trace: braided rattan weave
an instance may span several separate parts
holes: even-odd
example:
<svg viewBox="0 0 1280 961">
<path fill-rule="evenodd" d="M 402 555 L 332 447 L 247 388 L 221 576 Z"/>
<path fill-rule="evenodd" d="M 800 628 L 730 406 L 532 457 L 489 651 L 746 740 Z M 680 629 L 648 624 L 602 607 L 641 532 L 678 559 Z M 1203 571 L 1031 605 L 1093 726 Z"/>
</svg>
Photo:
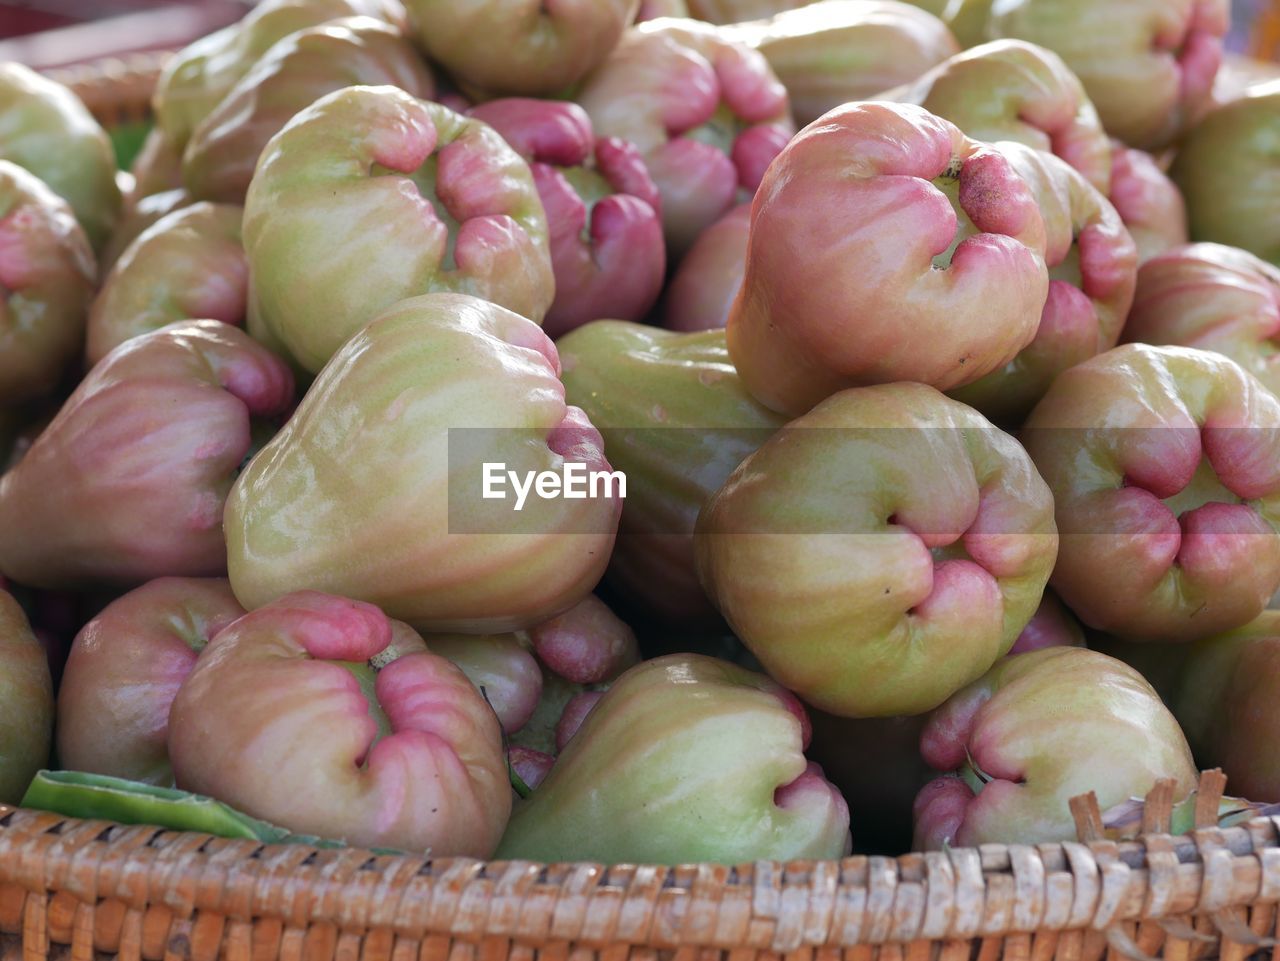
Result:
<svg viewBox="0 0 1280 961">
<path fill-rule="evenodd" d="M 330 961 L 658 961 L 927 961 L 1086 961 L 1103 957 L 1241 960 L 1262 950 L 1273 954 L 1280 894 L 1280 819 L 1261 818 L 1236 828 L 1203 828 L 1181 838 L 1152 833 L 1140 841 L 993 846 L 890 858 L 852 857 L 839 862 L 758 863 L 731 869 L 707 864 L 674 868 L 429 859 L 236 841 L 0 808 L 0 957 L 34 961 L 52 956 L 88 961 L 103 953 L 127 961 Z"/>
</svg>

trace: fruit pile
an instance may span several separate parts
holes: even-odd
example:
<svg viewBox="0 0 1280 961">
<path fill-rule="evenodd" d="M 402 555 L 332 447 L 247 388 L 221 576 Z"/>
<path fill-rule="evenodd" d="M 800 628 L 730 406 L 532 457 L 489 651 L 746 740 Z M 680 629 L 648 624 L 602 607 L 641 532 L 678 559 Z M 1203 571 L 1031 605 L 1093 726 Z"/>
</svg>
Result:
<svg viewBox="0 0 1280 961">
<path fill-rule="evenodd" d="M 79 814 L 433 854 L 615 862 L 733 862 L 1072 838 L 1071 797 L 1090 792 L 1122 821 L 1158 781 L 1185 800 L 1201 767 L 1220 766 L 1250 802 L 1280 802 L 1280 612 L 1266 611 L 1280 584 L 1280 88 L 1280 67 L 1223 58 L 1227 0 L 819 0 L 475 0 L 264 0 L 242 21 L 177 53 L 157 83 L 153 127 L 130 172 L 117 172 L 108 137 L 70 92 L 18 65 L 0 66 L 0 800 Z"/>
</svg>

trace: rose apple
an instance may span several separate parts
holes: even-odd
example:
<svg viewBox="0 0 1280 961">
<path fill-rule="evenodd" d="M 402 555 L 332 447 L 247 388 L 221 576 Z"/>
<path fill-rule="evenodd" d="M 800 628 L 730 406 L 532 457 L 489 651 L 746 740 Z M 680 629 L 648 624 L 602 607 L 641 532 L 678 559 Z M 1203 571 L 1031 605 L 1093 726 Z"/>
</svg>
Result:
<svg viewBox="0 0 1280 961">
<path fill-rule="evenodd" d="M 285 428 L 244 468 L 229 497 L 225 519 L 231 581 L 237 596 L 250 610 L 293 590 L 319 589 L 368 601 L 425 632 L 495 633 L 526 627 L 563 612 L 592 591 L 608 560 L 622 504 L 615 486 L 583 498 L 531 496 L 519 504 L 510 486 L 487 498 L 489 468 L 499 464 L 501 481 L 563 470 L 570 461 L 593 475 L 609 471 L 599 434 L 579 408 L 566 405 L 556 348 L 536 324 L 494 304 L 460 294 L 433 294 L 404 301 L 374 320 L 342 347 L 317 378 Z"/>
<path fill-rule="evenodd" d="M 1086 647 L 1084 632 L 1078 621 L 1050 590 L 1046 590 L 1038 608 L 1009 651 L 1010 655 L 1021 654 L 1050 647 Z"/>
<path fill-rule="evenodd" d="M 0 804 L 18 804 L 34 774 L 47 763 L 52 739 L 54 715 L 54 699 L 48 661 L 44 650 L 31 629 L 21 608 L 10 594 L 0 586 Z"/>
<path fill-rule="evenodd" d="M 727 35 L 760 51 L 787 90 L 797 122 L 806 124 L 845 102 L 870 99 L 878 93 L 911 81 L 960 50 L 946 25 L 928 12 L 893 0 L 821 0 L 766 19 L 742 24 L 725 31 Z"/>
<path fill-rule="evenodd" d="M 1142 149 L 1158 149 L 1174 141 L 1209 99 L 1222 54 L 1222 40 L 1229 23 L 1229 0 L 1128 0 L 1122 4 L 1104 0 L 1001 0 L 991 6 L 985 29 L 986 38 L 1011 37 L 1039 44 L 1058 52 L 1082 81 L 1109 132 L 1129 144 Z"/>
<path fill-rule="evenodd" d="M 939 778 L 925 787 L 915 801 L 915 848 L 926 849 L 994 843 L 1027 844 L 1072 840 L 1077 836 L 1068 803 L 1071 797 L 1093 791 L 1102 810 L 1147 792 L 1162 778 L 1174 778 L 1179 800 L 1196 787 L 1196 773 L 1185 737 L 1168 709 L 1148 683 L 1133 668 L 1103 654 L 1071 647 L 1055 647 L 1001 660 L 986 675 L 955 694 L 930 717 L 920 739 L 921 755 L 938 771 L 960 772 L 961 776 Z"/>
<path fill-rule="evenodd" d="M 510 811 L 511 798 L 497 717 L 459 668 L 429 651 L 417 636 L 394 635 L 391 621 L 374 606 L 310 591 L 289 595 L 243 617 L 220 633 L 182 684 L 171 710 L 168 744 L 178 787 L 215 797 L 251 815 L 292 830 L 351 843 L 448 856 L 489 857 L 497 843 Z"/>
<path fill-rule="evenodd" d="M 251 418 L 277 416 L 293 403 L 293 380 L 285 364 L 241 331 L 219 321 L 180 322 L 130 340 L 110 353 L 84 379 L 18 465 L 0 479 L 0 571 L 31 587 L 68 587 L 98 584 L 131 586 L 164 575 L 209 576 L 225 572 L 226 552 L 222 530 L 222 507 L 233 478 L 251 445 Z"/>
<path fill-rule="evenodd" d="M 1136 244 L 1140 263 L 1171 248 L 1187 243 L 1188 235 L 1186 207 L 1180 192 L 1151 155 L 1125 146 L 1113 141 L 1110 199 Z"/>
<path fill-rule="evenodd" d="M 529 629 L 529 638 L 538 659 L 557 675 L 573 683 L 589 685 L 610 681 L 640 660 L 637 640 L 631 628 L 614 614 L 608 606 L 593 595 L 589 595 L 568 611 Z"/>
<path fill-rule="evenodd" d="M 1147 261 L 1138 272 L 1137 294 L 1124 330 L 1124 340 L 1157 345 L 1170 344 L 1217 351 L 1235 360 L 1274 393 L 1280 394 L 1280 357 L 1276 351 L 1280 338 L 1280 269 L 1241 249 L 1203 242 L 1175 248 Z"/>
<path fill-rule="evenodd" d="M 1261 60 L 1236 53 L 1226 53 L 1215 79 L 1212 98 L 1207 109 L 1215 109 L 1240 98 L 1247 93 L 1251 87 L 1280 79 L 1280 64 L 1271 61 Z"/>
<path fill-rule="evenodd" d="M 542 669 L 518 635 L 509 633 L 492 635 L 432 634 L 426 639 L 432 652 L 446 658 L 460 668 L 494 710 L 506 735 L 516 733 L 530 720 L 540 701 L 543 685 Z"/>
<path fill-rule="evenodd" d="M 479 0 L 462 4 L 447 0 L 406 0 L 420 43 L 470 94 L 552 96 L 571 88 L 603 61 L 635 17 L 641 0 L 557 0 L 553 4 L 526 0 Z"/>
<path fill-rule="evenodd" d="M 609 578 L 617 590 L 671 625 L 716 617 L 695 574 L 692 537 L 698 512 L 740 462 L 786 421 L 761 405 L 745 390 L 727 354 L 724 331 L 677 334 L 638 324 L 600 320 L 579 329 L 559 342 L 567 400 L 583 407 L 591 421 L 605 434 L 608 457 L 629 479 L 626 503 L 609 569 Z"/>
<path fill-rule="evenodd" d="M 793 133 L 786 91 L 760 54 L 730 40 L 713 26 L 697 21 L 666 17 L 628 29 L 617 47 L 584 83 L 576 98 L 589 114 L 597 136 L 622 139 L 636 146 L 661 196 L 661 211 L 669 255 L 673 260 L 683 255 L 700 233 L 737 203 L 751 198 L 766 168 Z"/>
<path fill-rule="evenodd" d="M 707 861 L 732 864 L 758 859 L 837 858 L 849 852 L 849 812 L 839 793 L 803 755 L 809 732 L 803 709 L 789 693 L 767 678 L 722 661 L 688 653 L 643 662 L 624 674 L 595 706 L 530 800 L 517 807 L 498 850 L 498 857 L 553 861 L 588 861 L 673 864 Z"/>
<path fill-rule="evenodd" d="M 845 387 L 915 380 L 946 390 L 967 384 L 1009 363 L 1034 337 L 1047 294 L 1044 222 L 1029 185 L 1000 150 L 968 139 L 953 125 L 914 105 L 870 102 L 838 107 L 800 133 L 771 165 L 753 204 L 746 275 L 727 327 L 730 354 L 750 392 L 772 409 L 798 415 Z"/>
<path fill-rule="evenodd" d="M 111 268 L 123 253 L 140 235 L 162 218 L 191 204 L 191 199 L 184 189 L 179 187 L 132 200 L 125 207 L 115 229 L 99 257 L 99 275 L 105 277 Z"/>
<path fill-rule="evenodd" d="M 1105 196 L 1111 184 L 1111 147 L 1096 111 L 1080 82 L 1058 55 L 1038 45 L 1015 40 L 1000 40 L 978 46 L 947 59 L 911 83 L 885 94 L 883 99 L 913 103 L 957 125 L 968 137 L 983 141 L 1014 141 L 1060 157 L 1083 175 L 1088 182 Z"/>
<path fill-rule="evenodd" d="M 1001 423 L 1017 424 L 1048 389 L 1057 373 L 1115 346 L 1133 300 L 1137 266 L 1137 248 L 1115 209 L 1080 173 L 1058 157 L 1012 142 L 1000 146 L 1037 199 L 1046 230 L 1046 259 L 1050 277 L 1048 294 L 1034 340 L 1006 366 L 954 392 L 954 396 Z"/>
<path fill-rule="evenodd" d="M 167 747 L 170 708 L 180 686 L 213 636 L 245 613 L 226 580 L 168 577 L 147 583 L 110 604 L 78 633 L 69 655 L 58 697 L 57 745 L 59 761 L 64 768 L 168 786 L 174 783 Z"/>
<path fill-rule="evenodd" d="M 0 408 L 50 394 L 81 348 L 88 305 L 92 297 L 96 270 L 90 246 L 69 205 L 34 175 L 9 161 L 0 160 Z"/>
<path fill-rule="evenodd" d="M 666 291 L 663 313 L 663 325 L 669 329 L 682 332 L 694 332 L 725 327 L 734 301 L 742 285 L 748 246 L 751 205 L 745 203 L 733 208 L 703 232 L 679 264 Z"/>
<path fill-rule="evenodd" d="M 1241 628 L 1190 645 L 1169 703 L 1187 736 L 1196 757 L 1203 766 L 1222 767 L 1234 794 L 1262 802 L 1280 802 L 1280 762 L 1274 749 L 1280 726 L 1280 611 L 1267 611 Z"/>
<path fill-rule="evenodd" d="M 196 40 L 168 60 L 158 79 L 152 99 L 156 128 L 165 142 L 162 149 L 171 156 L 180 157 L 195 129 L 250 69 L 277 42 L 295 32 L 336 19 L 355 16 L 371 16 L 407 30 L 407 15 L 400 0 L 266 0 L 255 5 L 239 22 Z"/>
<path fill-rule="evenodd" d="M 18 63 L 0 63 L 0 159 L 8 160 L 32 172 L 68 202 L 94 249 L 102 248 L 120 213 L 121 195 L 115 178 L 116 166 L 110 139 L 74 92 Z"/>
<path fill-rule="evenodd" d="M 250 330 L 284 347 L 302 368 L 315 373 L 352 336 L 383 310 L 415 294 L 455 290 L 484 298 L 539 322 L 555 295 L 546 219 L 528 166 L 489 126 L 391 87 L 350 87 L 325 96 L 298 114 L 265 147 L 245 202 L 244 239 L 255 287 L 249 315 Z"/>
<path fill-rule="evenodd" d="M 194 130 L 182 156 L 182 182 L 193 198 L 243 204 L 257 161 L 267 143 L 293 116 L 324 95 L 349 86 L 389 84 L 426 101 L 434 98 L 434 84 L 429 69 L 399 29 L 375 17 L 361 17 L 336 20 L 292 33 L 271 46 Z"/>
<path fill-rule="evenodd" d="M 1139 640 L 1189 641 L 1238 626 L 1260 614 L 1280 583 L 1280 401 L 1235 362 L 1205 350 L 1132 344 L 1112 349 L 1061 374 L 1025 423 L 1022 439 L 1054 496 L 1061 548 L 1051 584 L 1064 602 L 1090 627 Z"/>
<path fill-rule="evenodd" d="M 1050 492 L 1021 447 L 975 411 L 923 384 L 892 384 L 837 393 L 777 433 L 743 461 L 702 510 L 694 537 L 698 575 L 726 620 L 771 676 L 819 709 L 847 717 L 907 715 L 928 711 L 979 676 L 1010 648 L 1035 611 L 1055 561 L 1057 542 Z"/>
<path fill-rule="evenodd" d="M 1280 139 L 1280 80 L 1250 88 L 1244 96 L 1210 113 L 1186 135 L 1174 159 L 1171 175 L 1185 197 L 1192 239 L 1227 244 L 1243 248 L 1276 265 L 1280 265 L 1280 166 L 1277 162 L 1277 143 Z"/>
<path fill-rule="evenodd" d="M 533 179 L 547 216 L 551 260 L 555 276 L 555 297 L 542 323 L 553 338 L 600 317 L 638 321 L 650 310 L 662 289 L 666 261 L 660 214 L 661 198 L 634 145 L 615 138 L 596 139 L 588 116 L 579 105 L 568 102 L 511 98 L 487 102 L 469 111 L 470 116 L 492 126 L 531 166 Z"/>
<path fill-rule="evenodd" d="M 89 312 L 86 357 L 92 366 L 125 341 L 177 321 L 191 319 L 212 319 L 239 326 L 243 324 L 248 298 L 248 267 L 241 239 L 241 207 L 203 202 L 182 208 L 158 220 L 130 244 L 110 271 Z"/>
</svg>

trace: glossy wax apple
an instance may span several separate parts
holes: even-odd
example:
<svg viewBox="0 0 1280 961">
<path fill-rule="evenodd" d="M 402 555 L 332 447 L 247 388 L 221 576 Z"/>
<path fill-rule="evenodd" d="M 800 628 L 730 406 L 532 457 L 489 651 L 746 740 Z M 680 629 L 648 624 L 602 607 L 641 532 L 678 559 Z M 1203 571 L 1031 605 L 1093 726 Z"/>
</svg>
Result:
<svg viewBox="0 0 1280 961">
<path fill-rule="evenodd" d="M 759 51 L 786 87 L 797 122 L 805 125 L 833 108 L 850 101 L 874 99 L 882 92 L 912 81 L 960 50 L 949 29 L 935 16 L 915 6 L 890 0 L 821 0 L 817 3 L 791 4 L 795 9 L 777 13 L 768 19 L 755 20 L 727 28 L 726 35 Z"/>
<path fill-rule="evenodd" d="M 178 787 L 216 797 L 249 814 L 302 833 L 345 841 L 356 846 L 483 858 L 492 854 L 509 814 L 511 798 L 497 717 L 460 669 L 430 652 L 413 632 L 395 634 L 387 616 L 371 605 L 311 591 L 288 595 L 234 622 L 201 656 L 172 703 L 168 744 Z"/>
<path fill-rule="evenodd" d="M 1048 290 L 1045 225 L 1030 187 L 1000 150 L 968 139 L 953 125 L 914 105 L 871 102 L 840 106 L 801 132 L 769 168 L 753 204 L 746 275 L 727 327 L 730 354 L 749 390 L 768 407 L 796 416 L 825 398 L 846 387 L 911 380 L 946 390 L 967 384 L 1007 364 L 1034 337 Z"/>
<path fill-rule="evenodd" d="M 1076 170 L 1059 157 L 1013 142 L 1000 147 L 1029 186 L 1039 205 L 1046 231 L 1046 260 L 1050 277 L 1048 294 L 1034 339 L 1008 365 L 954 392 L 955 397 L 975 407 L 999 423 L 1019 424 L 1061 371 L 1115 346 L 1133 300 L 1137 267 L 1137 250 L 1116 209 Z"/>
<path fill-rule="evenodd" d="M 92 366 L 125 341 L 180 320 L 211 319 L 242 327 L 248 304 L 248 265 L 241 240 L 242 207 L 198 202 L 167 215 L 143 231 L 115 263 L 95 298 L 89 314 L 86 353 L 88 365 Z"/>
<path fill-rule="evenodd" d="M 641 0 L 477 0 L 462 4 L 447 0 L 406 0 L 419 44 L 471 93 L 499 95 L 555 96 L 573 87 L 603 61 L 635 18 Z"/>
<path fill-rule="evenodd" d="M 961 128 L 968 136 L 980 141 L 1013 141 L 1058 156 L 1082 174 L 1089 183 L 1105 195 L 1109 189 L 1111 176 L 1111 147 L 1097 112 L 1079 80 L 1058 55 L 1043 47 L 1017 40 L 999 40 L 972 48 L 950 58 L 903 87 L 887 92 L 883 98 L 917 104 Z"/>
<path fill-rule="evenodd" d="M 1188 242 L 1187 210 L 1182 195 L 1152 155 L 1123 145 L 1118 141 L 1113 141 L 1110 201 L 1116 209 L 1137 246 L 1140 264 L 1164 251 Z"/>
<path fill-rule="evenodd" d="M 630 141 L 639 151 L 661 197 L 662 216 L 669 257 L 676 259 L 684 254 L 700 233 L 737 203 L 750 199 L 766 168 L 793 133 L 786 90 L 761 55 L 704 22 L 665 17 L 629 29 L 601 66 L 585 82 L 575 98 L 588 112 L 597 135 Z"/>
<path fill-rule="evenodd" d="M 252 419 L 281 415 L 293 402 L 293 378 L 281 360 L 239 330 L 216 320 L 176 323 L 131 340 L 112 351 L 83 380 L 16 467 L 0 478 L 0 572 L 26 585 L 53 588 L 100 584 L 129 586 L 167 575 L 220 576 L 227 568 L 221 516 L 228 491 L 252 443 Z"/>
<path fill-rule="evenodd" d="M 424 632 L 495 633 L 527 627 L 562 612 L 592 591 L 608 563 L 622 504 L 617 487 L 596 485 L 595 496 L 576 498 L 531 494 L 519 509 L 507 471 L 522 479 L 545 472 L 562 474 L 569 462 L 585 472 L 610 472 L 599 434 L 580 409 L 566 402 L 556 348 L 536 324 L 494 304 L 460 294 L 432 294 L 398 303 L 348 341 L 321 372 L 287 425 L 242 471 L 228 500 L 225 518 L 230 576 L 237 597 L 251 609 L 293 590 L 320 589 L 373 603 Z M 497 465 L 504 486 L 488 498 L 485 464 Z"/>
<path fill-rule="evenodd" d="M 16 62 L 0 63 L 0 113 L 5 117 L 0 132 L 0 159 L 8 160 L 34 173 L 69 204 L 94 249 L 101 249 L 121 212 L 121 196 L 116 180 L 115 156 L 110 139 L 79 98 L 70 89 Z"/>
<path fill-rule="evenodd" d="M 292 33 L 344 17 L 373 16 L 403 30 L 407 29 L 407 16 L 401 0 L 265 0 L 255 5 L 236 23 L 196 40 L 170 58 L 158 78 L 152 101 L 158 135 L 154 142 L 173 160 L 179 159 L 194 130 L 271 47 Z"/>
<path fill-rule="evenodd" d="M 624 674 L 593 708 L 529 801 L 518 805 L 498 850 L 498 857 L 551 861 L 585 861 L 673 864 L 709 861 L 734 865 L 755 859 L 838 858 L 849 852 L 849 812 L 841 795 L 804 756 L 810 733 L 803 707 L 774 681 L 726 662 L 693 654 L 679 654 L 643 662 Z"/>
<path fill-rule="evenodd" d="M 1025 423 L 1021 438 L 1054 495 L 1061 547 L 1051 583 L 1061 598 L 1088 626 L 1136 640 L 1190 641 L 1244 624 L 1262 611 L 1280 583 L 1280 402 L 1260 382 L 1227 357 L 1202 350 L 1130 344 L 1112 350 L 1062 373 Z"/>
<path fill-rule="evenodd" d="M 817 708 L 846 717 L 879 717 L 920 713 L 935 707 L 1006 653 L 1037 608 L 1059 545 L 1049 490 L 1018 443 L 973 410 L 922 384 L 896 384 L 842 391 L 781 430 L 743 461 L 699 515 L 694 544 L 699 577 L 726 620 L 771 676 Z"/>
<path fill-rule="evenodd" d="M 1183 132 L 1208 101 L 1222 56 L 1222 40 L 1229 23 L 1229 0 L 1128 0 L 1120 4 L 1107 0 L 1002 0 L 991 5 L 984 32 L 988 39 L 1011 36 L 1042 45 L 1056 51 L 1083 82 L 1109 133 L 1140 149 L 1157 149 L 1168 145 Z"/>
<path fill-rule="evenodd" d="M 167 746 L 170 709 L 180 687 L 213 637 L 245 613 L 226 580 L 170 577 L 154 580 L 111 603 L 82 629 L 71 646 L 58 697 L 57 747 L 60 764 L 68 770 L 96 773 L 165 786 L 174 784 Z"/>
<path fill-rule="evenodd" d="M 10 594 L 0 586 L 0 804 L 18 804 L 35 773 L 47 764 L 52 738 L 54 714 L 53 689 L 45 651 L 34 634 L 21 608 Z"/>
<path fill-rule="evenodd" d="M 1203 243 L 1174 248 L 1146 262 L 1138 272 L 1137 294 L 1124 330 L 1124 340 L 1157 345 L 1168 344 L 1218 351 L 1236 361 L 1277 395 L 1280 391 L 1280 269 L 1243 250 L 1218 244 Z"/>
<path fill-rule="evenodd" d="M 697 514 L 740 462 L 786 422 L 749 395 L 729 358 L 723 330 L 681 335 L 644 325 L 602 320 L 579 329 L 559 342 L 567 400 L 582 407 L 604 435 L 609 461 L 628 476 L 628 491 L 617 540 L 607 574 L 614 588 L 648 612 L 674 625 L 716 618 L 694 570 L 693 535 Z"/>
<path fill-rule="evenodd" d="M 435 291 L 456 291 L 483 298 L 540 322 L 555 292 L 545 213 L 528 166 L 490 126 L 391 87 L 348 87 L 325 96 L 294 117 L 263 151 L 245 202 L 244 239 L 255 287 L 249 318 L 250 330 L 283 347 L 306 371 L 317 372 L 342 344 L 386 308 L 406 298 Z"/>
<path fill-rule="evenodd" d="M 570 102 L 509 98 L 487 102 L 469 110 L 469 115 L 492 126 L 528 162 L 547 217 L 551 260 L 555 276 L 555 297 L 542 323 L 553 339 L 587 322 L 602 318 L 639 320 L 650 310 L 661 291 L 667 264 L 660 216 L 661 198 L 635 145 L 617 138 L 597 138 L 585 110 Z"/>
<path fill-rule="evenodd" d="M 86 310 L 92 297 L 96 271 L 91 248 L 70 207 L 33 174 L 8 161 L 0 160 L 0 407 L 8 407 L 49 394 L 73 364 L 83 342 Z"/>
<path fill-rule="evenodd" d="M 1249 88 L 1244 96 L 1208 114 L 1185 138 L 1174 160 L 1171 175 L 1185 197 L 1192 239 L 1238 246 L 1280 267 L 1280 166 L 1277 162 L 1277 142 L 1280 138 L 1280 80 Z"/>
<path fill-rule="evenodd" d="M 264 145 L 296 114 L 322 96 L 345 87 L 363 85 L 393 85 L 418 98 L 433 100 L 435 87 L 430 70 L 401 30 L 379 18 L 366 16 L 334 20 L 292 33 L 272 45 L 193 131 L 182 155 L 182 183 L 193 198 L 242 204 Z"/>
<path fill-rule="evenodd" d="M 663 326 L 674 331 L 693 332 L 726 327 L 733 302 L 741 288 L 745 270 L 752 205 L 745 203 L 733 208 L 703 232 L 679 264 L 666 290 L 663 305 Z"/>
<path fill-rule="evenodd" d="M 1001 660 L 983 677 L 954 695 L 930 717 L 920 739 L 921 754 L 934 769 L 961 775 L 938 778 L 922 789 L 915 802 L 915 848 L 931 850 L 993 843 L 1026 844 L 1072 840 L 1077 836 L 1068 801 L 1075 796 L 1093 791 L 1102 810 L 1134 797 L 1143 797 L 1160 778 L 1174 778 L 1176 800 L 1195 788 L 1196 773 L 1185 737 L 1167 707 L 1137 671 L 1106 655 L 1073 647 L 1054 647 Z"/>
</svg>

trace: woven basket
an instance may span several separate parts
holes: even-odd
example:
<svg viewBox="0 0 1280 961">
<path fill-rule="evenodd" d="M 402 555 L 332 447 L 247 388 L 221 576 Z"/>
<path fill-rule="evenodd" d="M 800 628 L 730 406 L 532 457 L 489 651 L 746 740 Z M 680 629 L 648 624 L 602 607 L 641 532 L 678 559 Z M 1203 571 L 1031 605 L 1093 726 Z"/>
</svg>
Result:
<svg viewBox="0 0 1280 961">
<path fill-rule="evenodd" d="M 1280 881 L 1280 819 L 1259 818 L 1240 828 L 1203 827 L 1178 838 L 1167 834 L 1172 784 L 1165 782 L 1147 800 L 1142 841 L 988 846 L 898 857 L 852 857 L 839 861 L 665 867 L 503 862 L 379 855 L 366 851 L 273 846 L 0 807 L 0 959 L 93 958 L 103 954 L 125 961 L 613 961 L 996 961 L 1094 961 L 1101 958 L 1240 961 L 1264 949 L 1275 955 Z M 1072 801 L 1079 831 L 1100 834 L 1101 818 L 1091 796 Z M 1211 825 L 1221 796 L 1202 783 L 1196 818 Z"/>
<path fill-rule="evenodd" d="M 898 857 L 852 857 L 839 861 L 666 867 L 445 860 L 261 844 L 0 807 L 0 961 L 117 958 L 124 961 L 743 961 L 1048 961 L 1245 959 L 1265 952 L 1280 961 L 1280 818 L 1262 818 L 1231 828 L 1214 827 L 1222 780 L 1208 775 L 1201 784 L 1193 833 L 1169 836 L 1171 790 L 1156 788 L 1145 806 L 1141 841 L 1103 841 L 1101 814 L 1091 796 L 1072 801 L 1080 842 L 1031 846 L 996 845 Z M 143 121 L 164 54 L 146 54 L 56 72 L 108 127 Z"/>
</svg>

